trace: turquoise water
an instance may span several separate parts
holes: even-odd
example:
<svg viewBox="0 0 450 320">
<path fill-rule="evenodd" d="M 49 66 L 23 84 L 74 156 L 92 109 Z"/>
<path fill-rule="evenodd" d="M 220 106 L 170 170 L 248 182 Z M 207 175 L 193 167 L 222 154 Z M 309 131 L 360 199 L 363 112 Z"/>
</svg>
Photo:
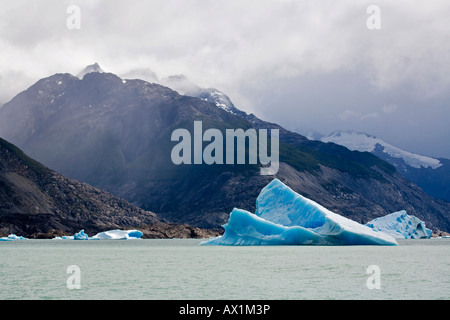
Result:
<svg viewBox="0 0 450 320">
<path fill-rule="evenodd" d="M 309 299 L 450 299 L 450 239 L 408 240 L 399 241 L 400 246 L 346 246 L 342 247 L 310 246 L 233 247 L 215 246 L 199 246 L 200 240 L 140 240 L 73 241 L 69 240 L 19 240 L 0 243 L 0 299 L 177 299 L 286 299 L 290 300 Z M 69 266 L 76 266 L 79 271 L 79 289 L 68 289 L 77 274 L 67 273 Z M 366 272 L 369 266 L 376 266 L 378 273 L 374 274 Z M 380 288 L 368 289 L 368 282 L 378 284 Z"/>
</svg>

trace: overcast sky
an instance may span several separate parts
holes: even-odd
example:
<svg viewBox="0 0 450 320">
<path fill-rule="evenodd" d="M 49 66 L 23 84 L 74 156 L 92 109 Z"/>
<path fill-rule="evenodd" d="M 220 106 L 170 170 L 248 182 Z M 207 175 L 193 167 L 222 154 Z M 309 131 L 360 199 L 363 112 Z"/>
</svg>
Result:
<svg viewBox="0 0 450 320">
<path fill-rule="evenodd" d="M 157 1 L 69 0 L 2 0 L 0 9 L 0 102 L 4 103 L 39 79 L 60 72 L 78 73 L 84 66 L 98 62 L 105 71 L 122 74 L 134 69 L 148 69 L 161 78 L 174 74 L 183 74 L 201 87 L 214 87 L 228 94 L 238 108 L 302 133 L 314 130 L 327 134 L 336 129 L 365 131 L 401 148 L 426 155 L 450 158 L 450 0 L 421 1 L 417 0 L 392 1 L 334 0 L 165 0 Z M 373 16 L 366 9 L 373 4 L 379 6 L 381 29 L 369 29 L 366 22 Z M 73 22 L 73 11 L 66 11 L 71 4 L 80 7 L 80 29 L 69 29 L 66 22 Z"/>
</svg>

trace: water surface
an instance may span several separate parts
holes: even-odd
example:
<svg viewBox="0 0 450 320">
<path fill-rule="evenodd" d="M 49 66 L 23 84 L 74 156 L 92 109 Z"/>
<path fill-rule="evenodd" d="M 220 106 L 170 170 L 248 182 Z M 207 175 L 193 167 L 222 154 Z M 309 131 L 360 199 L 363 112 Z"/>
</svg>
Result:
<svg viewBox="0 0 450 320">
<path fill-rule="evenodd" d="M 142 239 L 138 240 L 111 240 L 89 241 L 57 240 L 19 240 L 8 242 L 0 242 L 0 299 L 206 299 L 286 299 L 290 300 L 307 299 L 450 299 L 450 239 L 400 240 L 398 246 L 260 246 L 240 247 L 216 246 L 199 246 L 200 240 L 158 240 Z M 66 269 L 74 264 L 80 271 L 80 289 L 68 289 L 67 281 L 72 275 Z M 374 280 L 374 274 L 366 272 L 370 265 L 379 269 L 379 277 Z M 367 281 L 380 284 L 379 289 L 368 289 Z"/>
</svg>

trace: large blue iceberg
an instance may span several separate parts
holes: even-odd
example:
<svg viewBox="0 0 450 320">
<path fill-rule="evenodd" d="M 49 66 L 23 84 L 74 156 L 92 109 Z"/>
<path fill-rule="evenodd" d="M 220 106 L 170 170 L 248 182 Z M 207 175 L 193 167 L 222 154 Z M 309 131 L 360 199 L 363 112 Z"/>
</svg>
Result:
<svg viewBox="0 0 450 320">
<path fill-rule="evenodd" d="M 300 195 L 292 190 L 276 178 L 261 191 L 256 201 L 256 209 L 255 214 L 241 209 L 234 209 L 230 215 L 228 223 L 224 225 L 225 233 L 221 236 L 214 238 L 202 243 L 202 245 L 397 245 L 396 240 L 390 235 L 375 230 L 332 212 L 315 202 Z"/>
<path fill-rule="evenodd" d="M 365 224 L 374 230 L 383 232 L 392 236 L 397 239 L 428 239 L 432 236 L 432 231 L 426 227 L 424 222 L 418 218 L 414 216 L 408 215 L 406 211 L 402 209 L 402 211 L 395 212 L 379 218 L 377 218 Z"/>
</svg>

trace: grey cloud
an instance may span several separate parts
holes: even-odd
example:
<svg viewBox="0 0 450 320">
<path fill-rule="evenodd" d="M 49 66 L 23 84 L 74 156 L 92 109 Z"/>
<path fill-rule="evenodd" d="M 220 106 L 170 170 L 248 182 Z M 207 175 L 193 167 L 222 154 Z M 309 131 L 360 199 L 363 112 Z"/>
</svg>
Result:
<svg viewBox="0 0 450 320">
<path fill-rule="evenodd" d="M 72 1 L 48 0 L 34 1 L 4 0 L 0 17 L 0 83 L 2 87 L 0 101 L 10 98 L 38 79 L 57 72 L 70 72 L 75 74 L 86 65 L 97 62 L 107 71 L 129 76 L 136 75 L 162 81 L 172 74 L 183 74 L 200 87 L 215 87 L 227 93 L 239 108 L 300 131 L 308 127 L 327 133 L 334 129 L 355 129 L 381 135 L 387 141 L 438 155 L 450 157 L 448 145 L 448 125 L 441 120 L 450 118 L 449 110 L 440 105 L 449 100 L 450 75 L 450 26 L 447 21 L 450 13 L 450 3 L 446 0 L 427 2 L 416 0 L 395 2 L 386 0 L 376 1 L 381 8 L 382 30 L 366 29 L 367 9 L 372 1 L 332 0 L 305 1 L 283 0 L 215 0 L 164 0 L 140 1 L 76 0 Z M 68 30 L 66 26 L 68 4 L 79 5 L 81 10 L 81 30 Z M 425 134 L 434 144 L 421 141 L 420 134 Z M 359 116 L 341 117 L 348 110 Z"/>
</svg>

